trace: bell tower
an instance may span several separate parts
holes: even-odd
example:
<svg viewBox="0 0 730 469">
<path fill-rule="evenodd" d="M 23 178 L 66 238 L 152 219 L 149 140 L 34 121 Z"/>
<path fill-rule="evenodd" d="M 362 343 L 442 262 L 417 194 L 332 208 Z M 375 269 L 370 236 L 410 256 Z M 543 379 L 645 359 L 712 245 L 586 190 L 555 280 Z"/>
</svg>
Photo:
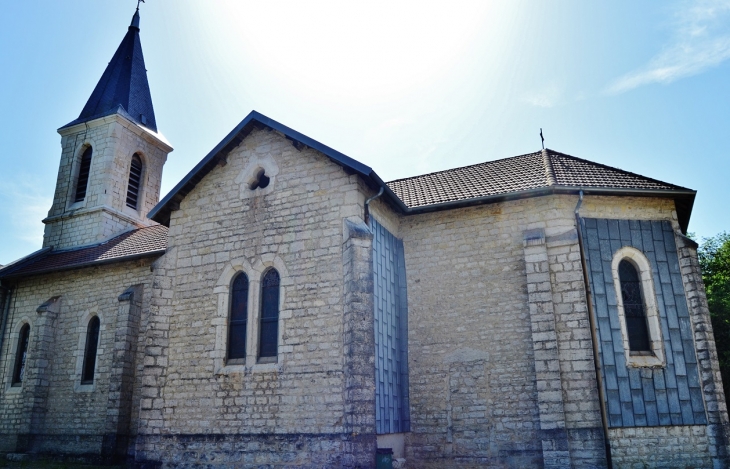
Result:
<svg viewBox="0 0 730 469">
<path fill-rule="evenodd" d="M 62 152 L 53 203 L 46 219 L 43 247 L 62 249 L 97 243 L 128 230 L 156 224 L 145 216 L 159 201 L 161 179 L 163 166 L 172 148 L 163 136 L 158 133 L 140 40 L 140 16 L 137 8 L 126 34 L 77 119 L 60 128 Z"/>
</svg>

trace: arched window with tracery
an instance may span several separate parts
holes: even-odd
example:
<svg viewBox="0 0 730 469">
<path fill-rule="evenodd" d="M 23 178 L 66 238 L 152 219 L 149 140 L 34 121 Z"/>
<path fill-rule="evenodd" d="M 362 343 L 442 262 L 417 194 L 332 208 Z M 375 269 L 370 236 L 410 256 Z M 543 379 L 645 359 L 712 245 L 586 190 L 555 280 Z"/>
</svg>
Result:
<svg viewBox="0 0 730 469">
<path fill-rule="evenodd" d="M 30 325 L 26 323 L 21 328 L 17 345 L 15 361 L 11 385 L 14 386 L 21 386 L 24 378 L 25 373 L 30 331 Z"/>
<path fill-rule="evenodd" d="M 641 280 L 636 267 L 628 259 L 622 259 L 619 264 L 618 270 L 621 288 L 621 292 L 629 344 L 629 350 L 633 352 L 649 352 L 652 350 L 647 323 L 647 318 Z"/>
<path fill-rule="evenodd" d="M 77 181 L 74 202 L 80 202 L 84 200 L 86 195 L 90 172 L 93 151 L 91 146 L 88 146 L 83 153 L 81 159 Z"/>
<path fill-rule="evenodd" d="M 141 157 L 136 152 L 132 158 L 130 168 L 127 196 L 126 197 L 126 205 L 131 208 L 136 210 L 138 207 L 138 201 L 140 193 L 141 183 L 142 179 L 143 165 Z"/>
<path fill-rule="evenodd" d="M 97 315 L 90 319 L 88 324 L 86 337 L 84 357 L 81 380 L 81 384 L 92 384 L 94 379 L 96 361 L 100 329 L 100 321 Z"/>
<path fill-rule="evenodd" d="M 277 357 L 278 347 L 279 294 L 280 282 L 279 273 L 273 268 L 266 271 L 262 279 L 261 298 L 260 333 L 259 348 L 259 358 L 266 358 Z"/>
<path fill-rule="evenodd" d="M 229 320 L 228 334 L 227 361 L 228 364 L 236 364 L 238 359 L 242 365 L 246 355 L 246 338 L 248 313 L 247 308 L 249 284 L 248 277 L 243 273 L 239 273 L 234 279 L 231 286 Z"/>
</svg>

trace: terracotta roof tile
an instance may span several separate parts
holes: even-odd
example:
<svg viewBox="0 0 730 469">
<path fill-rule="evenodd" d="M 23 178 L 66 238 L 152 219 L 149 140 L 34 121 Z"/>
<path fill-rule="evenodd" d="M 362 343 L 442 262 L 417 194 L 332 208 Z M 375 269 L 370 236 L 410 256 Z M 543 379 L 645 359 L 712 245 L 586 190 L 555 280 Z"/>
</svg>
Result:
<svg viewBox="0 0 730 469">
<path fill-rule="evenodd" d="M 159 225 L 143 228 L 127 232 L 100 244 L 61 251 L 41 251 L 36 255 L 32 255 L 0 270 L 0 278 L 7 277 L 19 277 L 53 271 L 64 270 L 101 263 L 112 262 L 118 259 L 140 256 L 151 255 L 165 250 L 167 246 L 167 227 Z"/>
<path fill-rule="evenodd" d="M 646 189 L 669 190 L 687 190 L 682 187 L 666 183 L 625 171 L 585 160 L 551 150 L 546 150 L 547 161 L 542 151 L 509 158 L 392 181 L 387 183 L 391 190 L 409 207 L 419 207 L 447 202 L 466 200 L 480 197 L 500 195 L 540 188 L 545 188 L 552 185 L 587 188 Z M 550 175 L 554 175 L 554 181 L 550 180 Z"/>
</svg>

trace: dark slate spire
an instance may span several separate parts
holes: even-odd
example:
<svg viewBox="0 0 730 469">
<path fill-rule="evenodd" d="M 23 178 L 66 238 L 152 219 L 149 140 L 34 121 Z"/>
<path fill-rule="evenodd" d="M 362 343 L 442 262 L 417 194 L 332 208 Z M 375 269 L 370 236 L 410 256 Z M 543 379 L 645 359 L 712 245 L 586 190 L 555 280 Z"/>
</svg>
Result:
<svg viewBox="0 0 730 469">
<path fill-rule="evenodd" d="M 156 124 L 139 34 L 139 10 L 134 15 L 128 31 L 111 60 L 78 118 L 64 127 L 66 127 L 119 112 L 126 117 L 152 130 L 157 132 Z"/>
</svg>

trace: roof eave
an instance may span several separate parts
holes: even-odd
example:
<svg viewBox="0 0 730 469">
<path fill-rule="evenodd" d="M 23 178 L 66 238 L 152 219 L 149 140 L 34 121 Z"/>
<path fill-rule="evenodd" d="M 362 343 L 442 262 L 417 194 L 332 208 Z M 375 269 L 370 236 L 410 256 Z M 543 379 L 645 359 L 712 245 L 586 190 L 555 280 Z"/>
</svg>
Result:
<svg viewBox="0 0 730 469">
<path fill-rule="evenodd" d="M 161 249 L 152 251 L 107 259 L 92 261 L 66 266 L 57 267 L 31 272 L 25 274 L 15 275 L 0 276 L 0 280 L 13 280 L 63 271 L 70 271 L 84 268 L 117 263 L 151 257 L 158 257 L 165 254 L 166 249 Z"/>
<path fill-rule="evenodd" d="M 51 247 L 47 247 L 36 251 L 30 254 L 8 264 L 4 266 L 0 269 L 0 281 L 8 276 L 3 272 L 11 272 L 17 270 L 31 261 L 42 255 L 48 253 L 54 249 Z"/>
</svg>

